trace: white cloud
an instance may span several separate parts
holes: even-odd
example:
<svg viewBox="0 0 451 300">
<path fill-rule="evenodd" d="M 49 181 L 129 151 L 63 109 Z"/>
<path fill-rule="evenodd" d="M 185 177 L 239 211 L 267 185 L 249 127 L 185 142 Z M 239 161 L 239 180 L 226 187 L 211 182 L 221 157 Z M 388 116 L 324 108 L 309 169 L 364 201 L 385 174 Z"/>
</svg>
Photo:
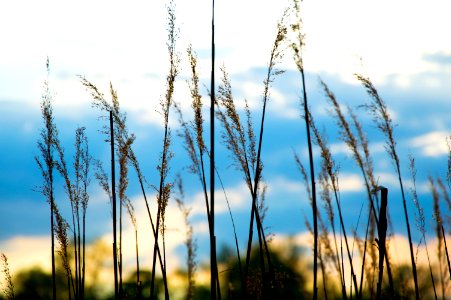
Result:
<svg viewBox="0 0 451 300">
<path fill-rule="evenodd" d="M 350 78 L 359 63 L 357 57 L 363 57 L 363 63 L 375 82 L 380 82 L 389 74 L 400 74 L 410 75 L 427 70 L 431 67 L 421 59 L 424 54 L 450 48 L 450 42 L 439 37 L 446 34 L 445 30 L 446 26 L 450 21 L 444 12 L 450 9 L 449 3 L 440 0 L 431 2 L 426 5 L 419 1 L 380 1 L 373 3 L 351 0 L 337 2 L 324 0 L 303 3 L 304 28 L 307 35 L 306 40 L 307 44 L 305 62 L 308 69 L 339 74 L 344 78 Z"/>
<path fill-rule="evenodd" d="M 250 194 L 247 185 L 243 183 L 236 186 L 226 188 L 225 192 L 227 196 L 227 199 L 226 198 L 222 189 L 218 188 L 215 193 L 215 214 L 219 214 L 228 212 L 227 200 L 228 201 L 232 211 L 241 210 L 246 204 L 248 200 L 250 204 Z M 203 192 L 198 192 L 190 199 L 186 199 L 187 203 L 188 203 L 192 210 L 192 215 L 206 215 L 206 207 L 205 200 Z"/>
<path fill-rule="evenodd" d="M 339 186 L 341 192 L 355 192 L 362 191 L 364 188 L 364 183 L 360 175 L 355 174 L 345 173 L 340 173 L 338 178 L 338 182 Z"/>
<path fill-rule="evenodd" d="M 392 173 L 386 172 L 375 172 L 374 176 L 376 181 L 378 185 L 383 186 L 388 188 L 399 189 L 399 180 L 397 175 L 394 169 Z M 403 183 L 406 187 L 412 185 L 412 181 L 403 179 Z"/>
<path fill-rule="evenodd" d="M 337 142 L 339 143 L 334 143 L 330 144 L 330 150 L 333 155 L 344 154 L 348 156 L 352 156 L 353 154 L 351 150 L 349 148 L 346 143 L 342 142 Z"/>
<path fill-rule="evenodd" d="M 304 185 L 302 181 L 296 181 L 290 180 L 284 177 L 278 176 L 280 177 L 272 178 L 271 180 L 268 184 L 269 193 L 270 192 L 282 191 L 292 193 L 301 193 L 305 192 L 305 190 Z"/>
<path fill-rule="evenodd" d="M 38 267 L 50 272 L 51 268 L 51 242 L 50 235 L 47 236 L 37 236 L 33 237 L 29 236 L 15 236 L 1 243 L 0 252 L 4 252 L 7 257 L 11 273 L 14 273 L 20 270 L 32 267 Z"/>
<path fill-rule="evenodd" d="M 0 99 L 24 100 L 37 103 L 40 97 L 45 70 L 45 57 L 49 54 L 51 62 L 51 74 L 63 74 L 65 78 L 53 79 L 55 91 L 69 111 L 73 112 L 73 105 L 85 107 L 89 99 L 75 76 L 80 73 L 101 86 L 104 80 L 111 80 L 116 87 L 123 102 L 124 109 L 139 112 L 137 119 L 146 122 L 160 123 L 155 111 L 158 107 L 158 100 L 164 92 L 164 77 L 167 72 L 166 25 L 166 1 L 137 1 L 132 4 L 113 1 L 80 2 L 70 5 L 63 5 L 55 1 L 47 0 L 36 4 L 27 3 L 27 11 L 23 11 L 21 2 L 1 3 L 0 26 L 9 29 L 4 31 L 3 39 L 5 46 L 0 51 L 0 78 L 6 78 Z M 356 84 L 351 78 L 358 62 L 357 56 L 363 56 L 365 66 L 376 83 L 386 80 L 387 76 L 396 74 L 397 85 L 408 85 L 412 75 L 425 71 L 438 71 L 432 64 L 423 60 L 424 55 L 428 53 L 446 52 L 451 46 L 446 36 L 445 26 L 451 22 L 446 14 L 450 5 L 443 1 L 435 0 L 426 7 L 419 1 L 400 1 L 395 4 L 386 0 L 375 4 L 353 0 L 339 1 L 322 0 L 302 3 L 302 13 L 306 35 L 305 66 L 308 71 L 334 73 Z M 224 62 L 231 74 L 241 74 L 255 67 L 266 68 L 274 37 L 276 24 L 289 1 L 243 1 L 234 0 L 216 3 L 216 31 L 217 67 Z M 180 28 L 178 47 L 182 57 L 181 74 L 188 77 L 185 49 L 189 41 L 200 54 L 199 67 L 201 78 L 208 80 L 210 69 L 209 65 L 211 8 L 209 1 L 184 2 L 176 1 L 177 24 Z M 291 106 L 282 92 L 272 89 L 272 109 L 282 117 L 299 118 L 298 104 Z M 251 105 L 261 98 L 262 87 L 261 78 L 252 83 L 245 82 L 243 89 Z M 294 68 L 289 54 L 283 67 Z M 157 75 L 152 79 L 145 76 L 150 73 Z M 184 103 L 186 96 L 180 96 L 179 100 Z M 251 13 L 257 6 L 259 13 Z M 380 20 L 379 15 L 384 15 L 384 21 Z M 404 12 L 407 5 L 410 13 Z M 242 83 L 235 83 L 239 89 Z M 430 79 L 432 85 L 436 79 Z"/>
<path fill-rule="evenodd" d="M 237 108 L 244 109 L 245 105 L 245 100 L 247 100 L 250 109 L 259 113 L 261 112 L 263 105 L 263 97 L 264 85 L 258 80 L 253 80 L 255 81 L 232 82 L 232 88 L 240 93 L 240 98 L 235 98 Z M 298 103 L 291 101 L 287 95 L 283 93 L 275 87 L 270 87 L 270 92 L 269 99 L 267 103 L 267 110 L 278 117 L 288 119 L 300 119 L 300 113 Z"/>
<path fill-rule="evenodd" d="M 410 140 L 409 144 L 413 147 L 419 149 L 424 156 L 429 157 L 436 157 L 444 155 L 448 153 L 448 149 L 446 141 L 447 137 L 451 134 L 449 132 L 441 131 L 434 131 L 414 138 Z"/>
</svg>

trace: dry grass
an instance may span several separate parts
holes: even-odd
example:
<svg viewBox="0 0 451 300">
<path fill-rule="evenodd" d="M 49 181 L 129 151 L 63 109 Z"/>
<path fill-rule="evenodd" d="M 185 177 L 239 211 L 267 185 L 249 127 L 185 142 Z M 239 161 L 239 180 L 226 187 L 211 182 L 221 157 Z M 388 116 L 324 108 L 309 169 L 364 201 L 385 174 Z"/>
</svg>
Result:
<svg viewBox="0 0 451 300">
<path fill-rule="evenodd" d="M 3 292 L 5 296 L 6 300 L 13 300 L 15 299 L 14 286 L 11 275 L 7 257 L 4 253 L 1 253 L 0 258 L 0 259 L 2 263 L 2 268 L 1 270 L 4 275 L 4 279 L 6 283 L 3 289 Z"/>
<path fill-rule="evenodd" d="M 375 87 L 369 78 L 359 74 L 355 74 L 356 78 L 365 88 L 372 101 L 370 104 L 363 105 L 373 116 L 374 121 L 380 130 L 386 137 L 386 150 L 395 165 L 395 170 L 398 177 L 404 210 L 404 213 L 409 243 L 412 272 L 415 288 L 415 295 L 417 300 L 420 298 L 419 291 L 417 273 L 414 255 L 409 219 L 401 172 L 400 161 L 396 149 L 396 141 L 394 137 L 394 126 L 387 107 L 385 103 L 379 95 Z"/>
<path fill-rule="evenodd" d="M 241 266 L 240 250 L 231 208 L 225 195 L 235 236 L 236 254 L 240 271 L 240 296 L 244 298 L 271 299 L 281 294 L 287 277 L 276 269 L 268 244 L 270 237 L 265 226 L 265 216 L 271 213 L 265 201 L 267 186 L 263 178 L 263 139 L 272 84 L 284 72 L 280 67 L 287 41 L 293 50 L 294 62 L 303 77 L 303 116 L 306 122 L 309 150 L 309 169 L 305 168 L 299 155 L 294 157 L 306 189 L 305 198 L 311 203 L 313 227 L 306 217 L 306 225 L 313 237 L 313 299 L 320 297 L 327 299 L 336 297 L 361 299 L 365 298 L 404 297 L 412 292 L 408 286 L 412 276 L 415 287 L 415 297 L 426 296 L 430 291 L 423 287 L 431 281 L 436 299 L 447 296 L 451 274 L 450 262 L 446 243 L 445 228 L 451 224 L 451 218 L 443 210 L 444 204 L 451 210 L 449 191 L 451 185 L 451 139 L 447 140 L 449 149 L 447 181 L 431 177 L 429 181 L 433 202 L 435 239 L 438 245 L 436 251 L 439 263 L 436 267 L 431 262 L 426 227 L 427 221 L 416 190 L 416 172 L 413 157 L 410 162 L 413 185 L 411 193 L 417 212 L 415 220 L 421 236 L 416 253 L 418 258 L 421 243 L 426 244 L 426 253 L 429 264 L 429 278 L 423 270 L 417 272 L 418 259 L 414 259 L 412 241 L 394 127 L 388 108 L 369 78 L 356 74 L 357 80 L 363 85 L 371 99 L 369 104 L 363 105 L 373 118 L 377 127 L 385 137 L 387 153 L 394 165 L 400 187 L 410 248 L 412 271 L 406 271 L 397 265 L 392 273 L 388 251 L 390 240 L 386 229 L 390 224 L 390 211 L 376 192 L 387 190 L 379 187 L 375 176 L 368 138 L 358 116 L 350 107 L 344 109 L 328 86 L 321 80 L 321 86 L 338 129 L 339 137 L 347 146 L 365 184 L 368 212 L 364 234 L 356 229 L 353 236 L 362 260 L 359 283 L 353 245 L 348 240 L 349 224 L 355 220 L 343 218 L 342 206 L 345 202 L 340 193 L 340 163 L 332 152 L 325 131 L 320 130 L 308 105 L 303 56 L 304 38 L 300 16 L 300 3 L 295 0 L 292 7 L 297 21 L 287 26 L 287 12 L 278 24 L 263 83 L 261 119 L 257 128 L 254 124 L 253 114 L 246 100 L 244 109 L 239 109 L 233 92 L 231 79 L 224 66 L 221 70 L 221 77 L 217 92 L 210 90 L 214 104 L 211 108 L 220 124 L 223 145 L 228 150 L 233 164 L 240 173 L 249 191 L 251 204 L 245 268 Z M 120 257 L 114 264 L 119 270 L 119 293 L 117 299 L 126 297 L 122 284 L 122 270 L 124 263 L 122 256 L 122 208 L 126 208 L 135 232 L 136 266 L 136 286 L 139 296 L 141 286 L 137 221 L 134 206 L 127 195 L 130 177 L 129 167 L 135 169 L 145 202 L 151 226 L 150 236 L 154 238 L 150 287 L 151 297 L 156 297 L 156 261 L 158 257 L 165 290 L 165 300 L 170 298 L 166 271 L 170 263 L 166 255 L 167 208 L 177 186 L 179 197 L 175 199 L 184 217 L 186 227 L 187 271 L 186 299 L 194 299 L 200 289 L 196 288 L 197 260 L 197 247 L 190 219 L 190 209 L 185 205 L 182 179 L 173 180 L 171 172 L 173 136 L 169 125 L 173 109 L 178 116 L 180 127 L 179 136 L 183 141 L 190 162 L 189 171 L 198 177 L 205 198 L 206 216 L 210 230 L 212 299 L 221 296 L 216 263 L 216 236 L 214 232 L 214 178 L 221 178 L 214 164 L 214 147 L 207 148 L 203 100 L 199 90 L 200 78 L 197 68 L 197 57 L 191 45 L 186 51 L 191 75 L 188 84 L 194 118 L 189 121 L 184 120 L 181 106 L 174 102 L 175 84 L 180 71 L 180 58 L 176 48 L 178 33 L 176 28 L 175 5 L 172 0 L 168 6 L 168 44 L 169 66 L 165 93 L 160 102 L 160 110 L 163 121 L 162 149 L 157 164 L 157 184 L 151 185 L 146 180 L 133 150 L 136 140 L 127 127 L 127 116 L 121 109 L 117 92 L 110 83 L 108 100 L 93 83 L 81 76 L 81 83 L 91 92 L 94 107 L 111 114 L 113 126 L 103 128 L 118 160 L 112 159 L 111 167 L 119 166 L 118 189 L 111 185 L 100 161 L 94 161 L 97 170 L 95 177 L 112 202 L 117 192 L 120 201 L 119 224 L 119 242 L 112 251 Z M 88 188 L 91 159 L 84 127 L 76 130 L 74 164 L 68 166 L 53 117 L 51 91 L 46 80 L 41 106 L 44 124 L 38 144 L 40 155 L 36 160 L 44 181 L 40 190 L 50 204 L 52 247 L 52 255 L 56 252 L 60 255 L 71 295 L 78 299 L 84 299 L 85 271 L 85 221 L 89 198 Z M 61 177 L 71 208 L 70 225 L 61 214 L 54 200 L 54 171 L 55 167 Z M 156 216 L 152 217 L 146 195 L 146 186 L 152 186 L 156 191 Z M 2 255 L 9 292 L 4 291 L 8 299 L 14 299 L 12 279 L 9 273 L 6 256 Z M 251 252 L 257 253 L 258 269 L 250 265 Z M 312 142 L 319 148 L 320 158 L 314 160 Z M 316 201 L 316 182 L 323 207 L 318 207 Z M 321 271 L 322 291 L 318 291 L 317 270 Z M 53 240 L 56 236 L 59 247 L 55 252 Z M 210 175 L 204 171 L 210 158 Z M 317 175 L 314 171 L 315 163 L 321 166 Z M 258 238 L 258 244 L 252 252 L 253 240 Z M 403 287 L 402 291 L 394 291 L 395 284 Z M 295 43 L 286 39 L 294 33 Z M 52 268 L 55 273 L 55 258 L 52 257 Z M 210 143 L 214 138 L 214 129 L 210 134 Z M 68 237 L 69 232 L 73 232 L 73 242 Z M 338 295 L 335 290 L 335 284 L 340 285 Z M 210 180 L 210 196 L 206 179 Z M 253 237 L 255 226 L 257 230 L 257 238 Z M 338 229 L 335 222 L 341 222 Z"/>
<path fill-rule="evenodd" d="M 186 261 L 187 269 L 187 280 L 188 282 L 186 294 L 186 299 L 189 300 L 193 299 L 195 293 L 196 279 L 195 281 L 197 266 L 196 258 L 197 252 L 197 245 L 196 241 L 193 237 L 193 227 L 190 222 L 189 217 L 190 217 L 191 209 L 186 206 L 184 201 L 185 195 L 183 187 L 182 179 L 179 175 L 176 181 L 179 197 L 175 199 L 179 208 L 183 215 L 186 228 L 186 235 L 185 244 L 187 251 Z"/>
<path fill-rule="evenodd" d="M 55 158 L 54 160 L 55 143 L 57 139 L 58 133 L 54 120 L 52 103 L 53 99 L 49 84 L 50 66 L 49 58 L 47 58 L 46 64 L 47 74 L 47 78 L 44 82 L 44 90 L 41 101 L 41 112 L 44 125 L 40 132 L 41 141 L 38 141 L 38 147 L 41 157 L 35 157 L 35 159 L 41 172 L 44 182 L 43 186 L 41 188 L 41 193 L 45 196 L 50 208 L 51 253 L 52 259 L 52 291 L 53 299 L 56 299 L 56 293 L 55 276 L 56 272 L 55 265 L 54 216 L 54 178 Z"/>
</svg>

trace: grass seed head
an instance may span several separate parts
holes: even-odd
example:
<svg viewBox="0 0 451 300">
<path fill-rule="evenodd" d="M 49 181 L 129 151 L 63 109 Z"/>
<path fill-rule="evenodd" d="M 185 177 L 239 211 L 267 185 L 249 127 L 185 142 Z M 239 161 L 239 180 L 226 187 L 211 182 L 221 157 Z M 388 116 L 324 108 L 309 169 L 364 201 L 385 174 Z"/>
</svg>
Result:
<svg viewBox="0 0 451 300">
<path fill-rule="evenodd" d="M 3 289 L 3 292 L 6 300 L 13 300 L 15 299 L 14 286 L 11 275 L 7 257 L 4 253 L 1 253 L 0 258 L 0 259 L 2 263 L 2 271 L 4 275 L 6 285 Z"/>
</svg>

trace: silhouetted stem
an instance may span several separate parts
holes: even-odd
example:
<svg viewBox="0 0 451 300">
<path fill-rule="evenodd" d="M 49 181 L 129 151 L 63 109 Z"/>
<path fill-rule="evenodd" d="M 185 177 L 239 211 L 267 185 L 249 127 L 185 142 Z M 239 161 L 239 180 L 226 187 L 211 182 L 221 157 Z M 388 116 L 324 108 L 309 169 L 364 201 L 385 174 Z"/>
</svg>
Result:
<svg viewBox="0 0 451 300">
<path fill-rule="evenodd" d="M 155 237 L 154 246 L 152 266 L 151 283 L 151 299 L 155 299 L 154 296 L 154 285 L 155 279 L 156 261 L 158 245 L 159 228 L 160 226 L 161 212 L 164 183 L 164 172 L 165 171 L 161 170 L 159 191 L 158 200 L 157 218 L 156 225 Z M 167 122 L 165 125 L 164 142 L 163 144 L 165 149 L 166 148 L 168 137 L 168 125 Z M 165 166 L 167 157 L 167 152 L 164 148 L 162 159 L 161 166 Z M 162 273 L 165 274 L 165 266 L 163 263 Z M 165 298 L 168 299 L 169 295 L 165 293 Z"/>
<path fill-rule="evenodd" d="M 387 139 L 387 151 L 395 165 L 401 192 L 403 205 L 406 224 L 409 244 L 410 256 L 415 289 L 415 294 L 416 300 L 420 300 L 417 275 L 417 271 L 414 254 L 409 220 L 407 208 L 400 167 L 399 158 L 396 151 L 396 142 L 393 135 L 393 125 L 387 107 L 375 88 L 370 79 L 358 74 L 356 74 L 357 79 L 363 84 L 366 89 L 368 94 L 373 98 L 373 103 L 367 106 L 373 114 L 378 127 L 385 135 Z"/>
<path fill-rule="evenodd" d="M 379 248 L 379 269 L 377 287 L 377 299 L 381 299 L 382 285 L 383 274 L 384 262 L 384 258 L 386 254 L 386 249 L 385 244 L 386 240 L 387 220 L 387 211 L 388 193 L 388 189 L 381 187 L 381 204 L 379 216 L 378 230 L 379 238 L 378 244 Z"/>
<path fill-rule="evenodd" d="M 119 296 L 122 300 L 123 296 L 122 276 L 123 263 L 122 248 L 122 209 L 123 205 L 124 204 L 120 203 L 119 212 L 119 258 Z M 120 198 L 120 202 L 122 202 L 121 200 Z"/>
<path fill-rule="evenodd" d="M 215 171 L 215 126 L 214 122 L 215 118 L 215 108 L 214 110 L 215 102 L 215 2 L 212 0 L 212 11 L 211 34 L 211 69 L 210 102 L 210 179 L 210 212 L 209 216 L 210 248 L 210 266 L 211 280 L 210 284 L 211 288 L 211 299 L 216 300 L 218 295 L 220 298 L 219 286 L 217 264 L 216 258 L 215 213 Z"/>
<path fill-rule="evenodd" d="M 119 299 L 118 280 L 118 272 L 117 247 L 117 243 L 116 239 L 117 235 L 116 230 L 116 199 L 115 176 L 115 169 L 114 146 L 114 136 L 113 117 L 113 113 L 114 112 L 110 111 L 110 133 L 111 155 L 111 172 L 112 180 L 111 178 L 112 184 L 112 204 L 113 226 L 113 251 L 114 273 L 115 297 L 116 300 Z"/>
<path fill-rule="evenodd" d="M 401 188 L 402 197 L 403 201 L 403 205 L 406 223 L 408 235 L 411 262 L 414 280 L 415 290 L 416 300 L 420 300 L 419 293 L 416 264 L 415 261 L 413 249 L 411 233 L 408 215 L 407 208 L 406 200 L 405 199 L 403 185 L 401 177 L 400 172 L 399 162 L 397 160 L 396 165 L 398 172 L 398 178 Z"/>
<path fill-rule="evenodd" d="M 283 26 L 279 22 L 277 36 L 271 54 L 267 71 L 266 78 L 264 81 L 263 106 L 261 121 L 260 126 L 260 130 L 257 153 L 254 176 L 253 189 L 251 184 L 252 202 L 251 215 L 250 222 L 248 244 L 244 277 L 245 284 L 247 285 L 247 281 L 252 243 L 254 216 L 256 220 L 257 229 L 261 237 L 259 238 L 260 252 L 262 252 L 261 241 L 263 240 L 265 252 L 271 278 L 274 282 L 275 279 L 268 247 L 267 246 L 266 239 L 257 206 L 258 193 L 258 189 L 261 179 L 262 166 L 261 161 L 261 154 L 262 146 L 267 102 L 269 98 L 270 83 L 275 75 L 280 74 L 280 71 L 274 71 L 275 64 L 279 56 L 278 49 L 279 43 L 284 39 L 283 30 Z M 264 262 L 260 267 L 262 271 L 263 281 L 263 285 L 265 285 L 264 269 Z M 246 293 L 247 286 L 245 286 L 244 291 Z M 265 254 L 261 253 L 259 254 L 262 256 Z"/>
<path fill-rule="evenodd" d="M 305 121 L 309 156 L 309 161 L 311 184 L 312 200 L 313 228 L 314 233 L 313 262 L 313 299 L 316 300 L 317 298 L 317 268 L 318 246 L 318 233 L 317 210 L 316 188 L 315 181 L 315 177 L 313 157 L 312 142 L 310 130 L 310 125 L 309 116 L 310 116 L 307 99 L 307 94 L 306 90 L 304 69 L 302 67 L 300 71 L 301 72 L 303 92 Z"/>
<path fill-rule="evenodd" d="M 441 224 L 442 235 L 443 237 L 445 249 L 445 251 L 447 259 L 447 263 L 450 277 L 450 282 L 451 280 L 451 268 L 450 259 L 447 246 L 446 239 L 445 230 L 444 232 L 443 224 Z"/>
<path fill-rule="evenodd" d="M 232 225 L 234 233 L 235 244 L 237 253 L 238 263 L 239 267 L 240 279 L 242 286 L 244 286 L 244 282 L 242 266 L 241 259 L 238 242 L 236 231 L 236 229 L 233 217 L 228 199 L 225 190 L 222 180 L 217 169 L 215 167 L 216 175 L 217 175 L 223 191 L 227 204 L 232 223 Z"/>
<path fill-rule="evenodd" d="M 54 203 L 53 192 L 53 183 L 52 174 L 50 170 L 50 180 L 51 184 L 50 186 L 51 192 L 50 190 L 51 208 L 51 217 L 50 215 L 51 221 L 51 236 L 52 266 L 52 292 L 53 300 L 56 300 L 56 275 L 55 260 L 55 256 L 54 252 L 55 252 L 54 231 L 54 216 L 53 207 Z"/>
<path fill-rule="evenodd" d="M 346 249 L 348 256 L 350 266 L 351 270 L 351 275 L 354 286 L 355 291 L 358 291 L 358 287 L 354 270 L 351 254 L 348 243 L 346 232 L 342 215 L 341 207 L 340 203 L 336 189 L 334 189 L 334 193 L 338 210 L 341 227 L 343 234 L 345 242 Z M 343 269 L 344 271 L 344 266 Z"/>
<path fill-rule="evenodd" d="M 84 211 L 83 216 L 83 241 L 82 239 L 83 247 L 83 252 L 82 261 L 83 259 L 82 268 L 82 290 L 81 288 L 82 294 L 81 296 L 83 300 L 84 299 L 85 281 L 85 265 L 86 267 L 85 260 L 85 247 L 86 243 L 85 234 L 85 223 L 86 225 L 85 218 L 86 216 Z"/>
</svg>

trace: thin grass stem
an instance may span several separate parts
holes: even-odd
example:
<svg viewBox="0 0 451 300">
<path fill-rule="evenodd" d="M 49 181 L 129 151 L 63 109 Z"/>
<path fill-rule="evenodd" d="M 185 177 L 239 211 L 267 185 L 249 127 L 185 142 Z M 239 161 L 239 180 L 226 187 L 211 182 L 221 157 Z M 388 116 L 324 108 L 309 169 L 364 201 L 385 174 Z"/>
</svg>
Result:
<svg viewBox="0 0 451 300">
<path fill-rule="evenodd" d="M 402 178 L 399 158 L 396 149 L 396 142 L 393 133 L 394 130 L 391 118 L 385 103 L 379 95 L 376 89 L 370 80 L 370 79 L 359 74 L 355 74 L 356 78 L 362 83 L 372 100 L 372 103 L 363 106 L 371 112 L 378 127 L 387 138 L 387 145 L 386 149 L 395 166 L 400 187 L 403 205 L 404 213 L 409 244 L 412 272 L 414 283 L 416 300 L 420 300 L 417 271 L 414 255 L 409 219 Z"/>
</svg>

